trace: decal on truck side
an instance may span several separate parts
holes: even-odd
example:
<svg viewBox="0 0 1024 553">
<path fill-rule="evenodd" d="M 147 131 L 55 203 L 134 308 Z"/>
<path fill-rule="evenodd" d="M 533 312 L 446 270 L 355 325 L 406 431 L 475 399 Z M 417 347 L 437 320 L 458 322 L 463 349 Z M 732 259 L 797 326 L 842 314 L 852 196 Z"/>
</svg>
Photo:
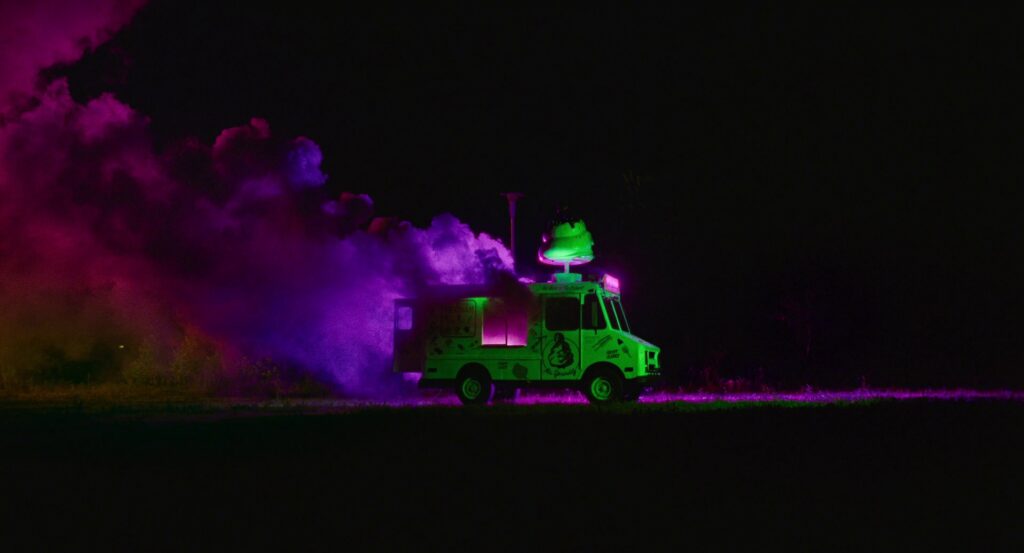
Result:
<svg viewBox="0 0 1024 553">
<path fill-rule="evenodd" d="M 545 372 L 554 376 L 564 376 L 574 374 L 576 370 L 574 365 L 577 358 L 577 353 L 575 350 L 575 344 L 566 340 L 564 335 L 560 332 L 554 334 L 552 340 L 548 345 L 545 352 L 546 365 Z"/>
</svg>

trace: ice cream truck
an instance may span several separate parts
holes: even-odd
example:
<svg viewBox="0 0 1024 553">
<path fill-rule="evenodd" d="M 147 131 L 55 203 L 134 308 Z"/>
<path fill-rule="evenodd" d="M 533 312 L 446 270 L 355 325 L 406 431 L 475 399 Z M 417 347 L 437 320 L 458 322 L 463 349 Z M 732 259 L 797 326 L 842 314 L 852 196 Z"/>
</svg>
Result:
<svg viewBox="0 0 1024 553">
<path fill-rule="evenodd" d="M 414 299 L 400 299 L 395 302 L 394 371 L 420 373 L 419 386 L 452 388 L 464 404 L 481 404 L 519 388 L 554 387 L 579 389 L 593 404 L 635 399 L 646 385 L 660 375 L 659 348 L 633 334 L 622 305 L 620 281 L 610 274 L 584 279 L 582 274 L 566 272 L 555 274 L 551 282 L 486 287 L 440 286 Z"/>
</svg>

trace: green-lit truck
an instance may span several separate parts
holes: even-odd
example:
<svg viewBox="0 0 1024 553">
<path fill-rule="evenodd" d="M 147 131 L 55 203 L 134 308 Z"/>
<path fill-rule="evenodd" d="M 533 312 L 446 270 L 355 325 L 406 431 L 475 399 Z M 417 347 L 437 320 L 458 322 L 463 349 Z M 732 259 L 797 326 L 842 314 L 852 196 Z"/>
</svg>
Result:
<svg viewBox="0 0 1024 553">
<path fill-rule="evenodd" d="M 608 274 L 596 280 L 585 280 L 577 273 L 556 274 L 554 282 L 526 284 L 504 291 L 458 286 L 439 287 L 420 298 L 395 300 L 394 371 L 420 374 L 420 387 L 451 387 L 464 404 L 488 403 L 495 395 L 511 395 L 517 388 L 554 387 L 579 389 L 593 404 L 636 399 L 645 385 L 660 374 L 659 348 L 632 334 L 622 307 L 618 280 Z"/>
</svg>

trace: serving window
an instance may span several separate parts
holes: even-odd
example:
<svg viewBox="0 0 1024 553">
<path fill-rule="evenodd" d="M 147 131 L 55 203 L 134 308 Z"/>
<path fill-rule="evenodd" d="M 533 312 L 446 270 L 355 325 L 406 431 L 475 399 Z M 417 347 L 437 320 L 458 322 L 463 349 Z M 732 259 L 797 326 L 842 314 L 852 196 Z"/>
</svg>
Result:
<svg viewBox="0 0 1024 553">
<path fill-rule="evenodd" d="M 487 298 L 485 302 L 483 311 L 482 332 L 482 345 L 489 346 L 526 346 L 528 334 L 528 318 L 526 305 L 517 305 L 511 302 L 495 298 Z"/>
</svg>

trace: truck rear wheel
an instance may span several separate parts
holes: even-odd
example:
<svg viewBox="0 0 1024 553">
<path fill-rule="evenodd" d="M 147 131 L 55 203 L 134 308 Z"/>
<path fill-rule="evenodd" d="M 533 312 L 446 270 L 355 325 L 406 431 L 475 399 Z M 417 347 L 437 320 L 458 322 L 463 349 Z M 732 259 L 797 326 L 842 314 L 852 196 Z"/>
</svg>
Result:
<svg viewBox="0 0 1024 553">
<path fill-rule="evenodd" d="M 598 404 L 605 404 L 621 400 L 623 397 L 623 384 L 622 377 L 614 370 L 602 368 L 598 368 L 589 373 L 583 384 L 583 393 L 591 403 Z"/>
<path fill-rule="evenodd" d="M 462 403 L 467 405 L 476 404 L 486 404 L 491 398 L 493 388 L 491 380 L 485 369 L 478 367 L 467 367 L 461 371 L 456 381 L 455 390 L 458 397 Z"/>
</svg>

